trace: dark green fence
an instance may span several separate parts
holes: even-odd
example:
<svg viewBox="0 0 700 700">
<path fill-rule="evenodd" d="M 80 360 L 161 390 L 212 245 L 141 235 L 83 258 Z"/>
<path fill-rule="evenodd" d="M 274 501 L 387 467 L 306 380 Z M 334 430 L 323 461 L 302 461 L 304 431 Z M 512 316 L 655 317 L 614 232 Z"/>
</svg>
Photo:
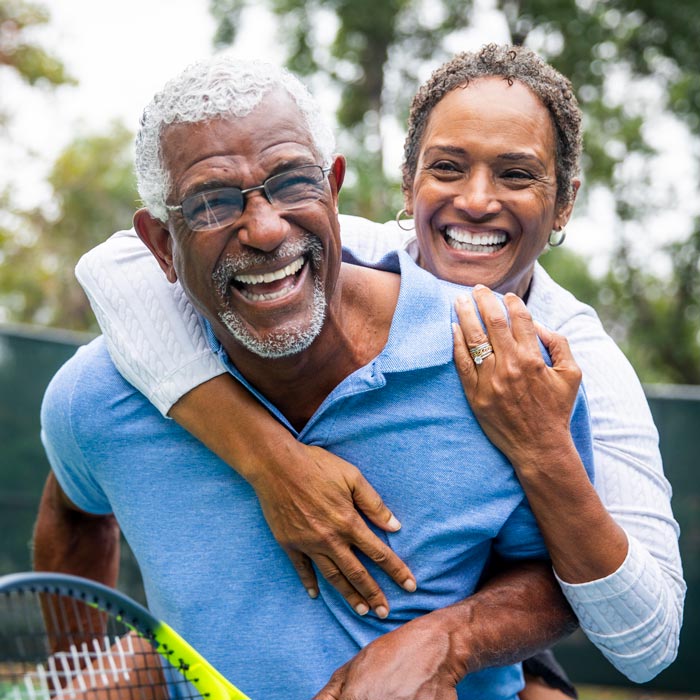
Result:
<svg viewBox="0 0 700 700">
<path fill-rule="evenodd" d="M 700 692 L 700 674 L 696 665 L 700 659 L 700 477 L 700 386 L 689 387 L 673 386 L 646 386 L 646 392 L 659 433 L 666 474 L 673 487 L 673 510 L 681 528 L 680 546 L 686 582 L 688 586 L 678 658 L 670 667 L 644 686 L 648 688 L 692 693 Z M 606 685 L 629 685 L 629 681 L 612 667 L 582 633 L 578 632 L 558 646 L 557 655 L 575 682 Z"/>
<path fill-rule="evenodd" d="M 0 547 L 0 574 L 29 569 L 31 565 L 30 542 L 32 527 L 43 483 L 49 468 L 39 440 L 39 408 L 44 390 L 54 372 L 74 353 L 77 346 L 89 338 L 82 336 L 21 328 L 0 327 L 0 524 L 2 543 Z M 700 655 L 700 481 L 695 470 L 700 470 L 700 387 L 648 387 L 647 394 L 660 432 L 666 472 L 674 488 L 674 511 L 682 529 L 681 547 L 688 590 L 679 656 L 672 666 L 645 686 L 670 691 L 700 692 L 700 677 L 695 666 Z M 582 634 L 578 633 L 558 646 L 558 656 L 576 682 L 628 686 L 630 682 L 615 671 Z M 120 585 L 139 597 L 138 578 L 127 548 Z"/>
</svg>

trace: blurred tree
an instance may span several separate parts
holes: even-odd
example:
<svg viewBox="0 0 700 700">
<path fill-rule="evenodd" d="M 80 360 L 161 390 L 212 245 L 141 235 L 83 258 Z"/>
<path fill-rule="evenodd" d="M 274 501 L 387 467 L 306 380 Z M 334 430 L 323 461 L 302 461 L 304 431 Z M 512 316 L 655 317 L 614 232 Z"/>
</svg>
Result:
<svg viewBox="0 0 700 700">
<path fill-rule="evenodd" d="M 270 0 L 267 4 L 272 11 L 284 19 L 279 38 L 287 48 L 289 68 L 298 74 L 322 78 L 317 87 L 333 86 L 340 94 L 337 112 L 341 150 L 348 156 L 349 176 L 341 195 L 344 210 L 379 220 L 393 217 L 402 202 L 397 185 L 397 173 L 385 174 L 382 149 L 382 119 L 390 117 L 405 121 L 408 103 L 419 80 L 418 75 L 424 62 L 439 63 L 450 54 L 442 45 L 442 40 L 456 29 L 469 25 L 472 3 L 468 0 L 440 0 L 428 8 L 419 2 L 408 0 Z M 248 0 L 210 0 L 211 12 L 219 24 L 214 44 L 219 47 L 234 43 Z"/>
<path fill-rule="evenodd" d="M 584 262 L 559 250 L 545 256 L 542 262 L 580 298 L 594 305 L 645 381 L 700 382 L 700 323 L 697 302 L 698 226 L 687 241 L 668 246 L 671 273 L 667 282 L 656 278 L 630 254 L 631 245 L 624 233 L 627 222 L 643 222 L 653 208 L 670 206 L 654 192 L 653 168 L 655 152 L 644 129 L 649 116 L 666 108 L 682 119 L 696 137 L 700 131 L 700 17 L 696 0 L 578 0 L 497 0 L 495 6 L 505 16 L 514 43 L 531 45 L 571 78 L 585 114 L 584 177 L 588 191 L 598 184 L 612 191 L 621 225 L 614 262 L 604 280 L 593 280 Z M 337 111 L 341 149 L 349 156 L 350 174 L 340 202 L 344 210 L 380 220 L 390 219 L 401 204 L 397 173 L 386 175 L 382 160 L 382 119 L 393 114 L 403 123 L 414 88 L 424 78 L 426 65 L 435 66 L 447 58 L 446 40 L 471 24 L 474 2 L 449 0 L 429 3 L 407 0 L 269 0 L 267 7 L 282 18 L 278 39 L 286 45 L 289 68 L 310 78 L 313 89 L 330 83 L 341 89 Z M 219 23 L 215 41 L 219 46 L 234 43 L 248 0 L 210 0 L 210 10 Z M 658 96 L 658 102 L 633 89 L 642 82 Z"/>
<path fill-rule="evenodd" d="M 696 145 L 700 130 L 700 14 L 696 0 L 675 0 L 671 3 L 654 0 L 614 0 L 578 2 L 552 2 L 548 0 L 514 0 L 502 3 L 515 41 L 527 41 L 548 56 L 553 65 L 571 78 L 586 116 L 586 128 L 584 145 L 586 188 L 601 183 L 612 190 L 620 225 L 610 270 L 590 297 L 578 290 L 578 294 L 594 305 L 645 381 L 700 384 L 700 221 L 696 218 L 687 239 L 665 245 L 670 271 L 662 279 L 650 272 L 648 262 L 633 253 L 635 236 L 645 235 L 651 210 L 672 211 L 677 205 L 665 191 L 660 193 L 653 177 L 655 159 L 645 125 L 650 114 L 666 108 L 685 124 Z M 657 95 L 658 103 L 634 89 L 643 83 L 648 95 Z"/>
<path fill-rule="evenodd" d="M 48 178 L 53 191 L 56 210 L 49 214 L 39 208 L 29 211 L 13 211 L 8 226 L 0 229 L 0 298 L 8 313 L 8 320 L 54 326 L 75 330 L 96 329 L 95 322 L 86 299 L 74 277 L 73 269 L 80 255 L 117 229 L 130 227 L 137 200 L 132 165 L 132 134 L 122 125 L 114 124 L 108 134 L 80 137 L 70 143 L 56 161 Z"/>
<path fill-rule="evenodd" d="M 28 30 L 48 22 L 49 14 L 41 5 L 25 2 L 21 0 L 0 0 L 0 65 L 8 66 L 14 69 L 23 80 L 33 85 L 39 82 L 44 82 L 56 85 L 76 82 L 67 73 L 61 61 L 47 52 L 28 37 Z"/>
</svg>

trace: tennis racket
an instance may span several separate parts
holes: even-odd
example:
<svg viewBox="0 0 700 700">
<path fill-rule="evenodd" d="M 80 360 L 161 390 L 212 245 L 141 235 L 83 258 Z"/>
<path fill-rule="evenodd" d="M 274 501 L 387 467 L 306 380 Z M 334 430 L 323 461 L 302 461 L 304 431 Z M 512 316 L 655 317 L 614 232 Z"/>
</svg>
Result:
<svg viewBox="0 0 700 700">
<path fill-rule="evenodd" d="M 250 700 L 234 686 L 193 648 L 164 622 L 160 621 L 139 604 L 117 591 L 84 578 L 54 573 L 19 573 L 0 578 L 0 700 L 167 700 L 174 698 L 185 700 Z"/>
</svg>

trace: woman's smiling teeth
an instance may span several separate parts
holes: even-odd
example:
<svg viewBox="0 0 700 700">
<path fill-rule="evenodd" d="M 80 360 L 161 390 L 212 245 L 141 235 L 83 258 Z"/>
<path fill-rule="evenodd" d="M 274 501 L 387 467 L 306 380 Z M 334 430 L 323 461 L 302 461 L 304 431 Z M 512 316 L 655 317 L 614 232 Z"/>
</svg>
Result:
<svg viewBox="0 0 700 700">
<path fill-rule="evenodd" d="M 444 230 L 444 236 L 448 245 L 454 249 L 472 252 L 492 253 L 499 250 L 504 247 L 508 239 L 507 233 L 501 232 L 474 233 L 463 229 L 448 226 Z"/>
<path fill-rule="evenodd" d="M 254 302 L 278 299 L 288 293 L 295 285 L 295 276 L 305 264 L 305 256 L 300 256 L 284 267 L 276 271 L 257 274 L 239 274 L 234 276 L 233 280 L 241 294 L 247 299 Z M 248 288 L 255 286 L 255 290 Z"/>
</svg>

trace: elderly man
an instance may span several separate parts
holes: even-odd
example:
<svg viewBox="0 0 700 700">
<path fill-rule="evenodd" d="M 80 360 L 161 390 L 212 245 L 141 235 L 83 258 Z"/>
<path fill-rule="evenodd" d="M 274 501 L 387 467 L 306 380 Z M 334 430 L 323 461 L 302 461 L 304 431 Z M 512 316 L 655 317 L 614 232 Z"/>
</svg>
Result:
<svg viewBox="0 0 700 700">
<path fill-rule="evenodd" d="M 458 289 L 435 280 L 401 252 L 388 257 L 379 270 L 342 262 L 336 203 L 346 167 L 342 157 L 332 157 L 333 140 L 308 93 L 292 76 L 269 66 L 217 58 L 195 65 L 166 85 L 146 110 L 137 144 L 138 187 L 146 208 L 135 214 L 135 227 L 171 282 L 178 280 L 202 318 L 191 318 L 193 333 L 205 332 L 233 375 L 301 441 L 324 446 L 360 466 L 405 525 L 400 532 L 380 534 L 415 573 L 419 590 L 398 593 L 388 618 L 357 617 L 337 591 L 322 581 L 320 600 L 311 600 L 296 584 L 294 568 L 272 539 L 251 487 L 179 427 L 165 419 L 116 372 L 101 339 L 84 348 L 54 377 L 43 406 L 44 441 L 53 469 L 42 501 L 35 538 L 36 566 L 87 575 L 112 583 L 116 572 L 116 518 L 141 566 L 150 605 L 251 697 L 300 698 L 317 693 L 341 665 L 319 697 L 515 698 L 523 683 L 518 665 L 488 668 L 518 660 L 561 633 L 571 621 L 546 566 L 524 561 L 546 558 L 545 547 L 512 468 L 481 432 L 466 402 L 452 358 L 452 303 Z M 571 420 L 572 436 L 590 472 L 590 439 L 585 402 L 578 401 Z M 524 564 L 473 595 L 492 552 Z M 387 576 L 367 562 L 380 582 Z"/>
</svg>

